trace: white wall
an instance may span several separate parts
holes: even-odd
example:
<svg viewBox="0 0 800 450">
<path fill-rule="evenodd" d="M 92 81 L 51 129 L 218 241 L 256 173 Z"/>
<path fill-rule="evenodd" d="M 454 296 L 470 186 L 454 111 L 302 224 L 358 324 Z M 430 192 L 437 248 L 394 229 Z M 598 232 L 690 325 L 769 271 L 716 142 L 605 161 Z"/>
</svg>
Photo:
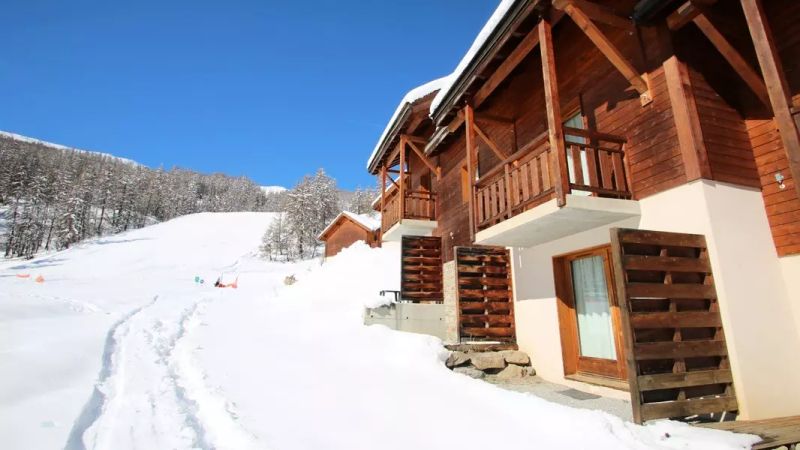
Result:
<svg viewBox="0 0 800 450">
<path fill-rule="evenodd" d="M 795 316 L 796 323 L 795 327 L 800 331 L 800 254 L 780 258 L 781 267 L 783 272 L 784 281 L 786 285 L 790 303 L 791 303 Z"/>
<path fill-rule="evenodd" d="M 563 382 L 563 370 L 553 277 L 552 256 L 610 242 L 608 229 L 614 226 L 702 234 L 706 236 L 719 298 L 721 314 L 726 334 L 742 418 L 758 418 L 800 414 L 800 338 L 793 310 L 788 297 L 783 275 L 786 270 L 797 272 L 800 262 L 794 261 L 781 265 L 774 248 L 760 191 L 702 180 L 690 183 L 640 201 L 642 216 L 533 247 L 513 250 L 518 343 L 522 349 L 530 354 L 537 372 L 547 379 Z"/>
</svg>

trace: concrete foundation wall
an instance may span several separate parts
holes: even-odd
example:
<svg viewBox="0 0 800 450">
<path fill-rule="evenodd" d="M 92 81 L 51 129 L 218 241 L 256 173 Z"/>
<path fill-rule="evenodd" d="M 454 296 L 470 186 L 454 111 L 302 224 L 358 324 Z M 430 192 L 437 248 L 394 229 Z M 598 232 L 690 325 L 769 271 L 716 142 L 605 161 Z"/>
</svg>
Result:
<svg viewBox="0 0 800 450">
<path fill-rule="evenodd" d="M 800 259 L 778 259 L 772 240 L 760 191 L 709 181 L 696 181 L 641 200 L 641 217 L 601 227 L 532 247 L 512 249 L 517 336 L 520 349 L 531 356 L 533 365 L 543 378 L 569 384 L 564 378 L 553 274 L 552 258 L 558 255 L 610 242 L 609 228 L 621 227 L 704 234 L 707 239 L 742 417 L 752 419 L 800 414 L 800 357 L 800 336 L 798 332 L 798 299 Z"/>
<path fill-rule="evenodd" d="M 376 308 L 366 308 L 364 323 L 367 325 L 382 324 L 394 330 L 431 335 L 446 341 L 445 308 L 443 304 L 429 304 L 398 303 Z"/>
</svg>

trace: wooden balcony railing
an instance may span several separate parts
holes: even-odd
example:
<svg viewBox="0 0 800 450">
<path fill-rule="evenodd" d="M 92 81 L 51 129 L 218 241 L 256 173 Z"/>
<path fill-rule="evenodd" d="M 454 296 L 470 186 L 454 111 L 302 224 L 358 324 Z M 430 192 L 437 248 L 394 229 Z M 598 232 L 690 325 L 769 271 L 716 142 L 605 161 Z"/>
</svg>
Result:
<svg viewBox="0 0 800 450">
<path fill-rule="evenodd" d="M 404 214 L 400 215 L 400 196 L 395 194 L 385 200 L 385 207 L 382 213 L 382 229 L 386 231 L 402 219 L 429 220 L 436 220 L 436 195 L 432 193 L 424 191 L 410 191 L 405 194 L 405 209 Z"/>
<path fill-rule="evenodd" d="M 555 183 L 558 160 L 551 150 L 547 133 L 543 133 L 521 149 L 481 176 L 474 184 L 475 224 L 477 230 L 481 230 L 514 216 L 555 197 Z M 624 138 L 591 131 L 564 127 L 564 133 L 567 138 L 566 145 L 568 182 L 564 193 L 584 192 L 588 195 L 621 198 L 631 198 L 624 162 Z"/>
</svg>

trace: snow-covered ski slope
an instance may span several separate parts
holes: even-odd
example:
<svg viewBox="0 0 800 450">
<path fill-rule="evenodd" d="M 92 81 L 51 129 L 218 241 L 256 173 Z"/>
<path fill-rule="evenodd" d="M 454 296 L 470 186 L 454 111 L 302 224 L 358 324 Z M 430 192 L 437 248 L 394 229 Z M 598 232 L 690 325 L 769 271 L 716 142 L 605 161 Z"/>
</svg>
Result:
<svg viewBox="0 0 800 450">
<path fill-rule="evenodd" d="M 635 449 L 664 448 L 744 449 L 754 439 L 665 421 L 641 428 L 600 412 L 570 409 L 525 394 L 510 392 L 448 371 L 441 362 L 445 354 L 438 339 L 361 325 L 363 304 L 375 302 L 378 290 L 392 287 L 400 259 L 392 249 L 372 249 L 357 244 L 322 266 L 316 261 L 294 264 L 268 263 L 254 256 L 261 236 L 273 215 L 252 213 L 206 214 L 187 216 L 139 230 L 88 242 L 69 250 L 24 263 L 0 265 L 0 449 L 422 449 L 549 448 Z M 222 272 L 228 283 L 238 277 L 238 289 L 217 289 L 210 285 Z M 282 280 L 293 274 L 300 282 L 286 288 Z"/>
</svg>

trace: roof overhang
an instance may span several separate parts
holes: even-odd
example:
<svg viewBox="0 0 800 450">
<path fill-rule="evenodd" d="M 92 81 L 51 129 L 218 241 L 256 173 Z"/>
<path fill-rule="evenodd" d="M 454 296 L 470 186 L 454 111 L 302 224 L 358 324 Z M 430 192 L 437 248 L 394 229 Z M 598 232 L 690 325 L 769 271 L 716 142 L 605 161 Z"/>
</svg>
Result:
<svg viewBox="0 0 800 450">
<path fill-rule="evenodd" d="M 453 114 L 453 110 L 460 105 L 468 91 L 480 74 L 492 60 L 493 57 L 522 22 L 538 7 L 546 0 L 515 0 L 505 13 L 467 65 L 460 73 L 454 74 L 455 78 L 447 91 L 442 93 L 443 97 L 431 112 L 431 117 L 435 125 L 440 126 Z"/>
</svg>

